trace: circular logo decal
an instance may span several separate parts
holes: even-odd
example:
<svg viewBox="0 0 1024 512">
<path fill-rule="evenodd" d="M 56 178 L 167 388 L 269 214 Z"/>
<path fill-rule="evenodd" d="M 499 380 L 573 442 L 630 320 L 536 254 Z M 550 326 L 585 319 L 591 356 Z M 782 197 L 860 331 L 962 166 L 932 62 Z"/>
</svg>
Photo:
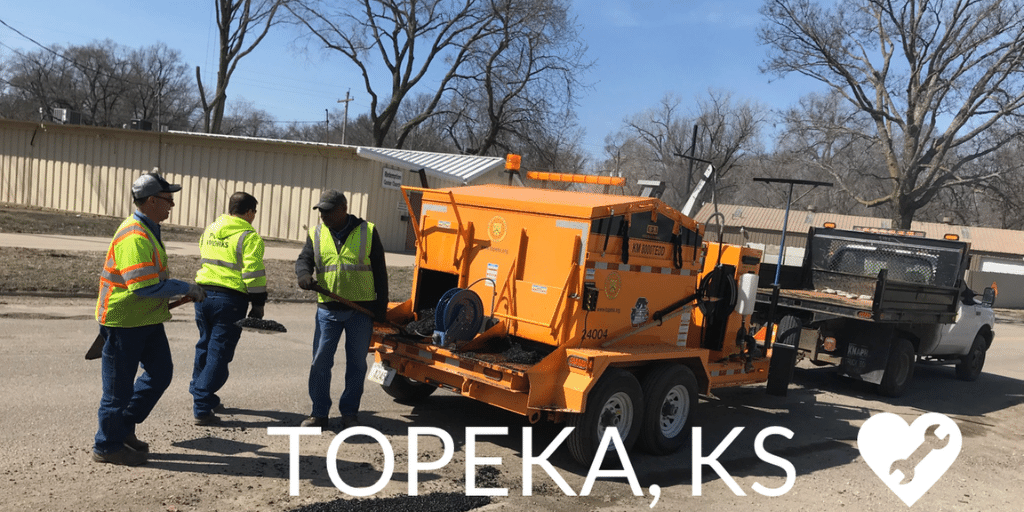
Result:
<svg viewBox="0 0 1024 512">
<path fill-rule="evenodd" d="M 507 223 L 503 217 L 499 216 L 495 216 L 490 221 L 488 225 L 488 235 L 491 240 L 495 242 L 501 242 L 505 237 L 507 233 Z"/>
<path fill-rule="evenodd" d="M 607 298 L 611 300 L 615 299 L 618 295 L 621 289 L 622 284 L 621 279 L 618 273 L 613 271 L 607 275 L 604 286 Z"/>
</svg>

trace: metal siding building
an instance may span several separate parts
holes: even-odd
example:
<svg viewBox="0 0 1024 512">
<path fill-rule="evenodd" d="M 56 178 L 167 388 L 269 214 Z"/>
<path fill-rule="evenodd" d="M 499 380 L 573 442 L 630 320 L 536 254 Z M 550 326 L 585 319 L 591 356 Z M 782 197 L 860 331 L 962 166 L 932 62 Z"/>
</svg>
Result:
<svg viewBox="0 0 1024 512">
<path fill-rule="evenodd" d="M 248 191 L 260 201 L 255 226 L 264 237 L 302 241 L 309 226 L 320 221 L 313 207 L 323 189 L 334 188 L 347 193 L 350 213 L 376 223 L 387 251 L 407 251 L 408 215 L 402 193 L 394 184 L 421 187 L 417 170 L 425 168 L 432 189 L 498 181 L 505 175 L 493 171 L 504 168 L 502 158 L 443 154 L 290 141 L 175 132 L 153 132 L 0 120 L 0 202 L 23 206 L 126 218 L 133 210 L 129 186 L 141 174 L 158 167 L 169 182 L 183 185 L 167 224 L 202 228 L 227 211 L 227 199 L 236 191 Z"/>
</svg>

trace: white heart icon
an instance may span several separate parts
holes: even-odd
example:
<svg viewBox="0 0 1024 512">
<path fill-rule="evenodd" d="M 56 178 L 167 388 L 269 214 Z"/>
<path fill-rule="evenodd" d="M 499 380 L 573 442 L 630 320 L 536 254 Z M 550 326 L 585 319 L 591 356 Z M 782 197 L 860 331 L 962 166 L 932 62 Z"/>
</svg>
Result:
<svg viewBox="0 0 1024 512">
<path fill-rule="evenodd" d="M 891 413 L 882 413 L 870 417 L 860 428 L 857 441 L 860 453 L 869 466 L 890 489 L 910 507 L 927 492 L 949 468 L 958 456 L 962 446 L 962 434 L 954 421 L 941 413 L 928 413 L 921 416 L 908 425 L 901 417 Z M 920 460 L 914 467 L 910 465 Z"/>
</svg>

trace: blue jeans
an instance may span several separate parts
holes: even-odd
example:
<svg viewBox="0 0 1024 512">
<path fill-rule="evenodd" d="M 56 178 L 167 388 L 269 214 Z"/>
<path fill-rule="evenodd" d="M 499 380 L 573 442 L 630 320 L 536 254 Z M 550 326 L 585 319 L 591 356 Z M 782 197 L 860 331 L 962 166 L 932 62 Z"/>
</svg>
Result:
<svg viewBox="0 0 1024 512">
<path fill-rule="evenodd" d="M 367 357 L 372 331 L 372 320 L 364 314 L 353 311 L 334 311 L 317 307 L 315 332 L 313 343 L 313 354 L 308 383 L 309 394 L 313 404 L 312 417 L 328 417 L 332 402 L 330 394 L 332 371 L 335 356 L 341 336 L 345 333 L 345 387 L 339 401 L 339 411 L 344 416 L 350 416 L 358 413 L 367 367 Z"/>
<path fill-rule="evenodd" d="M 102 385 L 103 393 L 98 412 L 99 426 L 95 437 L 94 451 L 104 454 L 120 451 L 127 436 L 134 433 L 135 426 L 146 419 L 172 380 L 173 366 L 170 350 L 163 323 L 143 327 L 125 328 L 100 326 L 100 331 L 105 339 L 102 355 Z M 142 375 L 135 379 L 140 363 L 143 370 Z"/>
<path fill-rule="evenodd" d="M 192 378 L 189 390 L 194 399 L 194 416 L 199 417 L 210 413 L 221 401 L 216 394 L 225 384 L 229 376 L 228 365 L 233 359 L 236 347 L 243 329 L 234 324 L 244 318 L 249 303 L 247 296 L 216 291 L 208 291 L 205 300 L 194 304 L 196 322 L 199 332 L 199 339 L 196 346 Z"/>
</svg>

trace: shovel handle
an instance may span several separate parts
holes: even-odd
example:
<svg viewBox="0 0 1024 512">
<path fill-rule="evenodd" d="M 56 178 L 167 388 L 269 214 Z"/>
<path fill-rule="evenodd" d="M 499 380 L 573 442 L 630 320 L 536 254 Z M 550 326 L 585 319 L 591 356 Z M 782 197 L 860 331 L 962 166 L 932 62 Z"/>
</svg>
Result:
<svg viewBox="0 0 1024 512">
<path fill-rule="evenodd" d="M 405 328 L 385 318 L 379 318 L 373 313 L 367 309 L 351 301 L 341 297 L 334 293 L 327 290 L 318 284 L 314 283 L 311 289 L 353 309 L 366 315 L 372 320 L 385 324 L 396 329 L 403 334 L 408 334 Z"/>
<path fill-rule="evenodd" d="M 357 311 L 367 315 L 372 319 L 377 320 L 376 315 L 367 309 L 347 299 L 343 298 L 319 285 L 314 283 L 311 289 L 317 292 L 343 304 Z"/>
</svg>

